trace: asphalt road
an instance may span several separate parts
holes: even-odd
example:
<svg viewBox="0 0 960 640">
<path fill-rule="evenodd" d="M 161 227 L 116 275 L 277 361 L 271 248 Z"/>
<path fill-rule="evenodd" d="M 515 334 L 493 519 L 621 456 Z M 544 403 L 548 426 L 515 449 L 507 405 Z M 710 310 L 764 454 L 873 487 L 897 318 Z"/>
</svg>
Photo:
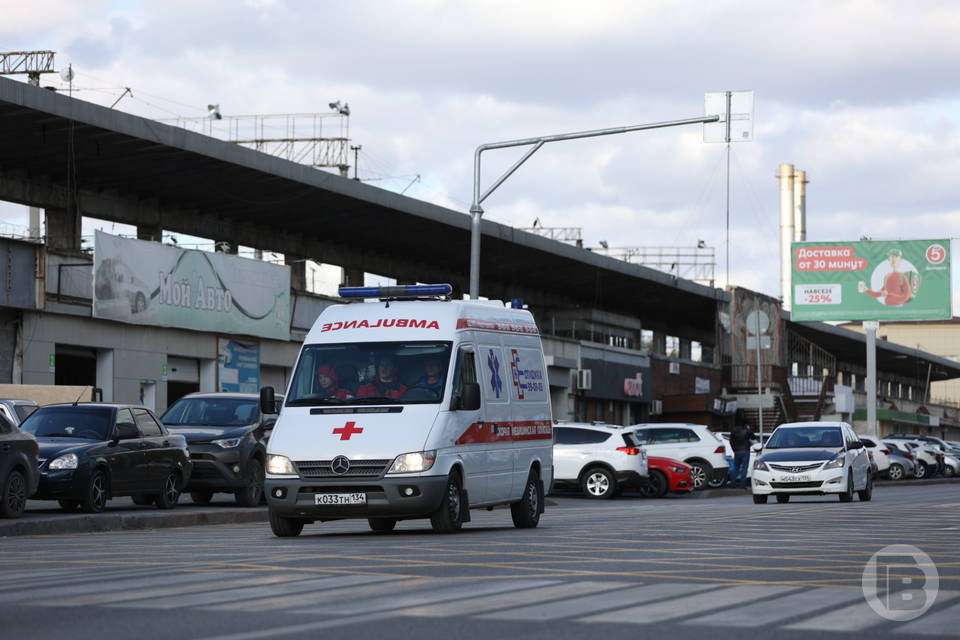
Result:
<svg viewBox="0 0 960 640">
<path fill-rule="evenodd" d="M 873 502 L 842 504 L 835 499 L 804 498 L 785 504 L 754 505 L 747 495 L 712 500 L 678 497 L 656 501 L 628 498 L 599 503 L 575 497 L 556 498 L 536 530 L 514 530 L 507 510 L 473 511 L 473 520 L 460 535 L 433 535 L 425 521 L 403 522 L 390 534 L 373 534 L 362 520 L 310 525 L 298 539 L 275 539 L 265 523 L 0 539 L 0 637 L 256 639 L 260 638 L 317 638 L 327 633 L 353 640 L 437 637 L 468 638 L 744 638 L 957 637 L 960 603 L 960 485 L 878 487 Z M 886 544 L 914 544 L 930 556 L 939 573 L 939 593 L 931 609 L 911 622 L 889 622 L 866 605 L 861 584 L 864 565 Z M 917 583 L 918 570 L 902 573 Z"/>
</svg>

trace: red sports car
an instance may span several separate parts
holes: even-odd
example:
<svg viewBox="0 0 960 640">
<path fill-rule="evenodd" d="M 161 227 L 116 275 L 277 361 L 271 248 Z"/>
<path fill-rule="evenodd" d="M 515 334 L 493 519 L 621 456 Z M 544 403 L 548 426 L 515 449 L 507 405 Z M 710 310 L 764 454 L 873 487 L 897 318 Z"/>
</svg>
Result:
<svg viewBox="0 0 960 640">
<path fill-rule="evenodd" d="M 693 491 L 694 485 L 691 473 L 692 467 L 684 462 L 664 457 L 648 456 L 649 484 L 639 490 L 645 497 L 656 498 L 664 497 L 668 492 L 685 493 Z"/>
</svg>

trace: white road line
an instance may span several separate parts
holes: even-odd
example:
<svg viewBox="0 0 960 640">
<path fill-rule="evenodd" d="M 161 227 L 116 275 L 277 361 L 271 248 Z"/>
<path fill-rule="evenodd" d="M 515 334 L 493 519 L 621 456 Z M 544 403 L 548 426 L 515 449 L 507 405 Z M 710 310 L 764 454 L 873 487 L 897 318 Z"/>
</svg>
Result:
<svg viewBox="0 0 960 640">
<path fill-rule="evenodd" d="M 480 618 L 506 620 L 547 621 L 568 617 L 583 615 L 602 610 L 612 609 L 665 598 L 671 598 L 716 588 L 716 585 L 706 584 L 672 583 L 658 583 L 624 589 L 613 593 L 592 595 L 587 593 L 583 597 L 551 602 L 546 604 L 522 607 L 479 616 Z"/>
<path fill-rule="evenodd" d="M 724 610 L 710 615 L 684 620 L 684 624 L 714 626 L 755 628 L 825 610 L 833 606 L 838 606 L 864 597 L 860 589 L 818 588 L 783 597 Z"/>
<path fill-rule="evenodd" d="M 103 582 L 91 581 L 87 583 L 67 586 L 56 586 L 39 589 L 29 589 L 4 596 L 3 600 L 5 604 L 30 600 L 34 601 L 27 604 L 47 605 L 52 602 L 60 605 L 67 596 L 77 596 L 85 594 L 100 593 L 104 595 L 121 592 L 126 593 L 131 590 L 144 589 L 159 585 L 172 584 L 184 584 L 205 581 L 216 581 L 235 574 L 213 573 L 183 573 L 169 576 L 157 577 L 148 574 L 144 574 L 137 578 Z"/>
<path fill-rule="evenodd" d="M 436 578 L 399 579 L 388 578 L 388 582 L 379 583 L 363 586 L 342 588 L 326 594 L 322 605 L 328 606 L 341 600 L 368 599 L 379 596 L 400 593 L 409 593 L 415 590 L 423 590 L 450 583 Z M 204 611 L 270 611 L 280 609 L 289 609 L 316 604 L 318 600 L 315 594 L 297 594 L 248 600 L 243 602 L 231 603 L 202 607 Z"/>
<path fill-rule="evenodd" d="M 233 579 L 225 579 L 201 581 L 197 584 L 188 584 L 178 583 L 165 587 L 157 587 L 147 586 L 142 589 L 132 589 L 119 592 L 99 593 L 58 600 L 57 605 L 74 606 L 86 606 L 103 605 L 108 606 L 125 602 L 147 600 L 155 598 L 212 592 L 221 589 L 227 589 L 265 584 L 286 582 L 290 577 L 273 574 L 269 575 L 259 574 L 244 574 L 239 576 L 234 574 Z M 140 603 L 133 603 L 134 607 L 141 606 Z"/>
<path fill-rule="evenodd" d="M 460 615 L 469 615 L 508 607 L 513 608 L 577 595 L 594 594 L 628 587 L 637 583 L 602 582 L 592 581 L 581 581 L 532 589 L 519 593 L 513 592 L 441 604 L 410 608 L 395 613 L 406 616 L 427 617 L 440 617 Z"/>
<path fill-rule="evenodd" d="M 911 635 L 940 635 L 956 637 L 960 626 L 960 604 L 956 604 L 948 608 L 938 610 L 933 613 L 926 613 L 915 620 L 897 627 L 894 633 Z M 937 602 L 952 600 L 960 596 L 960 592 L 947 592 L 941 591 L 938 595 Z"/>
<path fill-rule="evenodd" d="M 528 589 L 557 584 L 557 581 L 545 580 L 530 580 L 508 579 L 462 584 L 426 591 L 411 593 L 399 592 L 393 595 L 369 600 L 344 602 L 337 605 L 336 610 L 337 615 L 347 615 L 402 609 L 413 606 L 433 604 L 465 598 L 473 598 L 493 594 Z M 293 613 L 314 614 L 321 613 L 315 608 L 295 611 Z"/>
<path fill-rule="evenodd" d="M 373 613 L 375 614 L 362 615 L 339 618 L 331 618 L 318 622 L 306 623 L 281 627 L 275 627 L 264 630 L 244 632 L 240 633 L 206 637 L 200 640 L 256 640 L 260 638 L 271 638 L 296 633 L 300 633 L 354 624 L 362 624 L 394 616 L 389 613 Z"/>
<path fill-rule="evenodd" d="M 144 568 L 132 569 L 128 568 L 116 570 L 85 569 L 58 574 L 26 575 L 21 578 L 19 582 L 7 582 L 11 579 L 6 575 L 4 582 L 0 587 L 0 593 L 7 591 L 17 592 L 27 588 L 40 588 L 53 585 L 65 586 L 71 584 L 82 582 L 89 582 L 97 580 L 108 580 L 143 575 Z"/>
<path fill-rule="evenodd" d="M 796 630 L 812 630 L 837 632 L 848 631 L 858 631 L 883 624 L 890 625 L 889 621 L 881 616 L 868 606 L 861 591 L 861 597 L 858 602 L 823 614 L 787 625 L 782 628 Z"/>
<path fill-rule="evenodd" d="M 766 596 L 798 590 L 798 587 L 772 585 L 766 586 L 754 586 L 750 585 L 716 589 L 705 593 L 621 609 L 581 619 L 582 622 L 643 623 L 657 622 L 681 618 L 691 611 L 703 611 L 752 602 Z"/>
<path fill-rule="evenodd" d="M 234 601 L 242 601 L 246 611 L 258 611 L 248 603 L 253 598 L 304 592 L 308 592 L 318 600 L 323 598 L 323 590 L 385 581 L 390 579 L 379 576 L 355 576 L 331 576 L 315 579 L 304 579 L 302 575 L 292 580 L 290 576 L 276 576 L 271 580 L 259 580 L 257 585 L 239 588 L 217 588 L 224 585 L 213 585 L 214 589 L 201 593 L 176 595 L 143 601 L 129 602 L 109 605 L 113 607 L 155 609 L 193 608 Z"/>
</svg>

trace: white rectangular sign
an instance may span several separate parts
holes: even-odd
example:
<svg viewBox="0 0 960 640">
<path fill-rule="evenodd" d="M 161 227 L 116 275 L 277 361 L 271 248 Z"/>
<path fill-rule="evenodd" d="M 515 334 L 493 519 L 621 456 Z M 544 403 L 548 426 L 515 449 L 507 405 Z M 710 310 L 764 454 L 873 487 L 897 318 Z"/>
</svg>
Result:
<svg viewBox="0 0 960 640">
<path fill-rule="evenodd" d="M 170 247 L 154 242 L 121 238 L 97 231 L 95 239 L 93 316 L 136 324 L 154 325 L 288 340 L 290 320 L 290 268 L 226 254 Z"/>
<path fill-rule="evenodd" d="M 802 284 L 795 286 L 795 295 L 794 299 L 796 304 L 813 305 L 837 305 L 842 304 L 842 285 L 838 284 Z"/>
</svg>

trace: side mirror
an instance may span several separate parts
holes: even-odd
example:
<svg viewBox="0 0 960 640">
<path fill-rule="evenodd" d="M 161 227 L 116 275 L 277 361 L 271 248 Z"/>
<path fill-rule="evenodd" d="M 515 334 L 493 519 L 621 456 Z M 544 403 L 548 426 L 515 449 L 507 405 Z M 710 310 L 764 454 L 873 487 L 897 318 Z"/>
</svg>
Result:
<svg viewBox="0 0 960 640">
<path fill-rule="evenodd" d="M 121 423 L 116 426 L 114 437 L 115 441 L 135 439 L 140 437 L 139 431 L 135 424 L 127 423 Z"/>
<path fill-rule="evenodd" d="M 851 450 L 861 449 L 865 448 L 863 443 L 859 441 L 851 442 L 848 448 Z"/>
<path fill-rule="evenodd" d="M 273 387 L 267 386 L 260 389 L 260 398 L 259 403 L 261 414 L 272 414 L 276 412 L 276 407 L 275 392 Z"/>
<path fill-rule="evenodd" d="M 481 399 L 479 383 L 464 383 L 460 398 L 455 409 L 471 411 L 480 409 L 481 405 Z"/>
</svg>

